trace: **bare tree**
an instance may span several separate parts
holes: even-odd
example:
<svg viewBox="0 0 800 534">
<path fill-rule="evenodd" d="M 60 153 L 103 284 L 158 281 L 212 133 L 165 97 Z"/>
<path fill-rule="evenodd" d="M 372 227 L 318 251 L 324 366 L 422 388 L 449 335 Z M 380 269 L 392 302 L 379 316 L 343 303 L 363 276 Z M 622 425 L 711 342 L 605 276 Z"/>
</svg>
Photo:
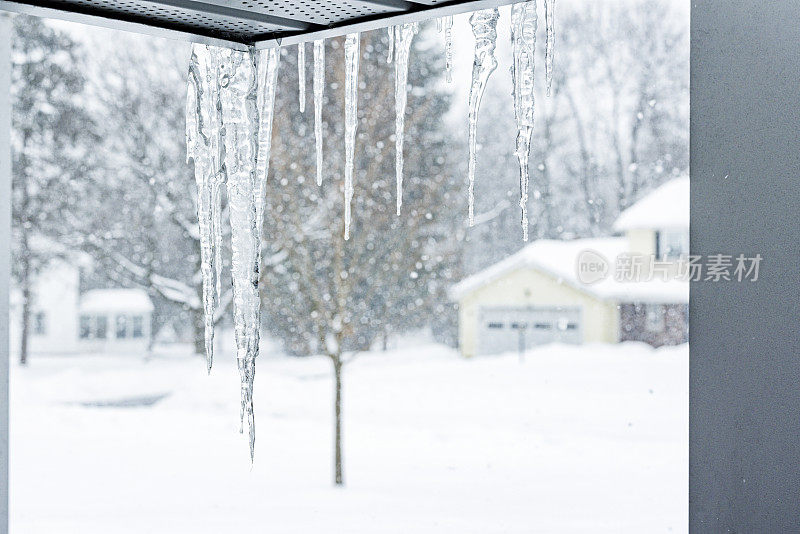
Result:
<svg viewBox="0 0 800 534">
<path fill-rule="evenodd" d="M 544 77 L 537 67 L 535 121 L 532 151 L 529 207 L 530 235 L 534 238 L 570 239 L 575 237 L 610 234 L 615 218 L 643 194 L 669 178 L 688 172 L 688 37 L 682 15 L 668 0 L 632 0 L 624 3 L 600 0 L 586 5 L 565 4 L 558 10 L 555 78 L 551 97 L 544 96 Z M 468 231 L 464 269 L 472 273 L 525 246 L 520 238 L 517 181 L 513 138 L 514 126 L 507 78 L 499 68 L 491 81 L 482 105 L 479 139 L 480 147 L 475 209 L 490 216 L 479 220 L 483 223 Z M 543 65 L 543 46 L 537 47 L 537 66 Z M 542 24 L 538 42 L 544 41 Z"/>
<path fill-rule="evenodd" d="M 386 65 L 385 32 L 362 33 L 358 136 L 351 236 L 347 242 L 343 236 L 343 98 L 344 78 L 342 40 L 327 40 L 326 96 L 323 110 L 325 162 L 323 186 L 316 187 L 312 113 L 298 114 L 295 50 L 285 52 L 281 69 L 264 227 L 263 300 L 267 328 L 282 341 L 289 352 L 298 355 L 322 353 L 331 360 L 334 382 L 334 483 L 340 486 L 344 481 L 342 441 L 342 384 L 346 362 L 388 332 L 399 332 L 418 327 L 436 327 L 429 318 L 444 315 L 445 290 L 454 277 L 457 260 L 454 214 L 462 214 L 463 195 L 449 166 L 447 148 L 450 141 L 441 119 L 449 106 L 448 98 L 437 89 L 443 60 L 437 52 L 418 48 L 411 52 L 408 111 L 406 119 L 405 190 L 402 216 L 395 216 L 394 157 L 394 96 L 393 65 Z"/>
<path fill-rule="evenodd" d="M 192 167 L 186 163 L 184 109 L 188 46 L 171 43 L 169 47 L 159 40 L 123 38 L 112 46 L 98 49 L 90 90 L 100 133 L 105 141 L 97 148 L 104 165 L 84 178 L 85 195 L 75 211 L 87 215 L 75 218 L 73 243 L 93 256 L 103 268 L 104 277 L 118 283 L 146 288 L 162 309 L 179 311 L 188 318 L 196 354 L 204 354 L 204 328 L 200 266 L 200 241 L 196 205 L 197 193 Z M 233 296 L 229 289 L 223 294 L 215 321 L 221 322 Z M 100 116 L 114 119 L 101 121 Z"/>
</svg>

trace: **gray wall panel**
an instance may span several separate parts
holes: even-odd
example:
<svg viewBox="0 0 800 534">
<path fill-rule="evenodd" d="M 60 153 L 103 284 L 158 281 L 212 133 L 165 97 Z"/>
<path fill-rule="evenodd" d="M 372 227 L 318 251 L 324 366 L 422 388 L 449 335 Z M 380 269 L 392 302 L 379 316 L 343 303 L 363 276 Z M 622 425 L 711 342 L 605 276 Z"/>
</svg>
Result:
<svg viewBox="0 0 800 534">
<path fill-rule="evenodd" d="M 760 2 L 731 0 L 694 2 L 692 11 L 691 50 L 691 246 L 693 254 L 762 254 L 764 258 L 758 282 L 699 282 L 692 285 L 690 317 L 690 526 L 692 532 L 799 532 L 800 528 L 800 50 L 800 1 Z"/>
</svg>

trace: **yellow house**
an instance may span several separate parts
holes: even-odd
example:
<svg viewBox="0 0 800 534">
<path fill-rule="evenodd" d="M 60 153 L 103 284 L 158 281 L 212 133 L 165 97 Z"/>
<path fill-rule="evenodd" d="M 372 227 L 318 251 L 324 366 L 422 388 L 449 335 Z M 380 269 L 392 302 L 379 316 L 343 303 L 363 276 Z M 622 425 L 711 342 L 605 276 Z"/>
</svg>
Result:
<svg viewBox="0 0 800 534">
<path fill-rule="evenodd" d="M 451 298 L 459 303 L 459 342 L 461 353 L 466 356 L 522 351 L 531 346 L 555 342 L 574 344 L 634 340 L 646 342 L 655 346 L 685 342 L 688 338 L 688 281 L 681 277 L 681 265 L 688 254 L 689 178 L 679 178 L 666 183 L 621 214 L 615 226 L 624 236 L 565 241 L 539 240 L 499 262 L 451 287 Z"/>
</svg>

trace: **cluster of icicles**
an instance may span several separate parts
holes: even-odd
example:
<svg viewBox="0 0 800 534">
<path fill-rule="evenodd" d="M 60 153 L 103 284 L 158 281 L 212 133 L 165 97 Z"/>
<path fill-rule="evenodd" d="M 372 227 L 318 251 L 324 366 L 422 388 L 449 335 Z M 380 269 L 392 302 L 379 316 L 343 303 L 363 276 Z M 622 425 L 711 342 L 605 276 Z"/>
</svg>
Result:
<svg viewBox="0 0 800 534">
<path fill-rule="evenodd" d="M 240 433 L 247 419 L 251 462 L 254 455 L 255 435 L 253 401 L 253 384 L 259 347 L 261 317 L 259 291 L 262 226 L 270 153 L 275 93 L 281 48 L 241 51 L 197 44 L 192 49 L 186 107 L 188 159 L 194 160 L 198 197 L 207 371 L 213 366 L 214 330 L 222 289 L 222 251 L 221 188 L 226 187 L 231 235 L 234 323 L 238 367 L 241 381 Z M 511 22 L 513 96 L 517 133 L 515 153 L 519 160 L 523 239 L 528 240 L 527 202 L 529 176 L 528 163 L 534 120 L 534 57 L 537 22 L 536 0 L 530 0 L 512 5 Z M 476 166 L 478 112 L 488 79 L 498 65 L 495 55 L 499 10 L 495 8 L 475 11 L 469 19 L 475 39 L 475 47 L 469 101 L 469 224 L 474 225 L 474 183 Z M 396 211 L 401 214 L 403 191 L 403 151 L 409 53 L 419 24 L 411 23 L 389 27 L 389 62 L 394 62 L 395 73 L 396 149 Z M 345 37 L 345 129 L 344 238 L 349 239 L 353 190 L 354 152 L 357 124 L 357 104 L 360 34 L 354 33 Z M 321 110 L 324 91 L 325 40 L 313 42 L 313 86 L 317 185 L 321 185 L 323 159 Z M 547 32 L 545 63 L 548 96 L 553 79 L 554 0 L 544 0 Z M 440 33 L 444 30 L 447 80 L 452 81 L 452 15 L 437 20 Z M 298 44 L 299 110 L 305 112 L 305 43 Z"/>
</svg>

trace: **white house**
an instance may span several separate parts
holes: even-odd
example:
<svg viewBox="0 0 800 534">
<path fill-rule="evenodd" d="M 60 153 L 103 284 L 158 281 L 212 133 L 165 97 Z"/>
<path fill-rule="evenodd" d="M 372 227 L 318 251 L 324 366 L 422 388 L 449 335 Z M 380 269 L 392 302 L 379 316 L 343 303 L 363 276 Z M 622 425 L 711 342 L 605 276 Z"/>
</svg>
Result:
<svg viewBox="0 0 800 534">
<path fill-rule="evenodd" d="M 655 345 L 683 343 L 688 340 L 688 312 L 689 282 L 680 277 L 681 259 L 688 255 L 689 199 L 689 178 L 679 178 L 664 184 L 622 213 L 614 227 L 622 236 L 568 241 L 540 240 L 451 287 L 451 298 L 459 303 L 459 343 L 462 354 L 468 356 L 522 350 L 533 345 L 555 342 L 568 343 L 642 341 Z M 582 271 L 589 263 L 606 268 L 603 275 L 589 281 Z M 629 258 L 636 276 L 618 276 L 617 266 Z"/>
<path fill-rule="evenodd" d="M 79 269 L 68 260 L 53 260 L 42 271 L 33 288 L 35 296 L 32 308 L 28 345 L 30 354 L 58 354 L 78 352 L 77 326 L 78 322 L 77 311 L 79 304 Z M 11 289 L 10 322 L 10 347 L 13 352 L 19 351 L 21 335 L 21 296 L 19 290 Z"/>
<path fill-rule="evenodd" d="M 50 262 L 34 283 L 33 292 L 34 296 L 28 345 L 30 355 L 50 355 L 83 353 L 144 354 L 150 346 L 153 305 L 145 290 L 138 289 L 98 289 L 80 293 L 80 270 L 71 260 L 56 259 Z M 11 295 L 10 324 L 10 336 L 11 350 L 16 353 L 19 349 L 21 334 L 21 297 L 19 291 L 14 289 Z"/>
<path fill-rule="evenodd" d="M 82 351 L 89 352 L 144 354 L 149 347 L 151 335 L 151 320 L 153 305 L 147 293 L 141 289 L 97 289 L 88 291 L 81 296 L 78 312 L 79 316 L 78 343 Z"/>
</svg>

